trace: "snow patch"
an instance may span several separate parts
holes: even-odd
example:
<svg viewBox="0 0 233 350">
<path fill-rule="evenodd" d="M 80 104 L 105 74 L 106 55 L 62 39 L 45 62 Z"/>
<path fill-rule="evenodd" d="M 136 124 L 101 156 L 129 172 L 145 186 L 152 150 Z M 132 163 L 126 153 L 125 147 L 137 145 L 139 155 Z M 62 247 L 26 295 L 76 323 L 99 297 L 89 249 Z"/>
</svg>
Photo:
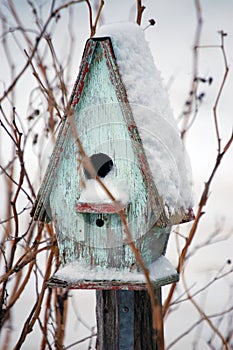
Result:
<svg viewBox="0 0 233 350">
<path fill-rule="evenodd" d="M 134 282 L 145 282 L 145 278 L 143 273 L 135 271 L 132 272 L 127 269 L 121 270 L 114 268 L 105 268 L 98 266 L 92 268 L 88 265 L 77 261 L 65 265 L 65 266 L 58 270 L 58 271 L 53 277 L 63 280 L 69 283 L 74 283 L 78 281 L 111 281 Z M 177 274 L 177 272 L 168 260 L 164 256 L 160 256 L 156 261 L 149 265 L 150 277 L 152 281 L 157 281 L 161 279 L 169 277 Z"/>
<path fill-rule="evenodd" d="M 100 184 L 94 179 L 88 179 L 90 180 L 86 180 L 86 186 L 84 190 L 83 190 L 79 199 L 80 202 L 99 203 L 112 203 L 112 201 L 107 194 Z M 114 197 L 115 199 L 123 204 L 125 204 L 129 202 L 129 196 L 127 186 L 127 184 L 122 181 L 117 181 L 117 180 L 110 172 L 106 177 L 102 179 L 103 182 Z"/>
</svg>

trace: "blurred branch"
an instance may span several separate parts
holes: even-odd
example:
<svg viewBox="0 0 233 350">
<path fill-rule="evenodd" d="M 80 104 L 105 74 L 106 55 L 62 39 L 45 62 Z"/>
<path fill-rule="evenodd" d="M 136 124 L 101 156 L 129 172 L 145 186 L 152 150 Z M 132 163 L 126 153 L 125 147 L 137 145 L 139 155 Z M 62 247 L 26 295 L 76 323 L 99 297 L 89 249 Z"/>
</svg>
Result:
<svg viewBox="0 0 233 350">
<path fill-rule="evenodd" d="M 218 32 L 220 35 L 221 41 L 220 45 L 196 45 L 195 48 L 196 50 L 201 49 L 214 49 L 216 48 L 221 49 L 222 54 L 224 63 L 224 69 L 225 69 L 221 84 L 220 85 L 213 109 L 214 121 L 218 147 L 218 152 L 222 151 L 221 150 L 221 140 L 220 136 L 219 125 L 217 115 L 217 111 L 219 104 L 220 99 L 222 95 L 222 91 L 224 88 L 227 78 L 229 71 L 229 67 L 228 65 L 226 52 L 225 48 L 225 44 L 224 40 L 227 35 L 223 30 L 222 30 Z M 186 133 L 191 126 L 197 115 L 198 110 L 196 107 L 192 121 L 187 125 L 185 129 L 182 130 L 182 137 Z M 209 82 L 209 85 L 212 81 L 212 78 L 206 79 L 195 76 L 194 80 L 196 81 L 194 82 Z M 191 105 L 191 101 L 195 98 L 196 98 L 196 94 L 192 94 L 192 99 L 188 101 L 188 105 L 192 106 Z"/>
<path fill-rule="evenodd" d="M 3 224 L 10 221 L 10 220 L 14 219 L 14 216 L 11 216 L 3 220 L 0 220 L 0 224 Z M 30 207 L 24 207 L 22 210 L 17 212 L 18 217 L 19 216 L 27 210 L 29 210 L 32 208 Z"/>
<path fill-rule="evenodd" d="M 226 340 L 220 332 L 214 325 L 210 318 L 209 318 L 198 304 L 191 295 L 188 289 L 187 284 L 185 277 L 184 272 L 182 274 L 182 278 L 183 284 L 185 288 L 186 293 L 189 300 L 191 302 L 198 312 L 203 320 L 207 322 L 210 328 L 213 330 L 214 334 L 219 335 L 217 336 L 221 339 L 222 345 L 224 345 L 224 350 L 229 350 L 229 348 Z"/>
<path fill-rule="evenodd" d="M 16 185 L 18 187 L 19 187 L 19 183 L 18 183 L 14 180 L 10 174 L 8 174 L 6 170 L 0 165 L 0 168 L 4 174 L 8 177 L 10 181 Z M 32 199 L 26 191 L 21 187 L 20 188 L 20 189 L 26 196 L 29 201 L 33 204 L 33 200 Z"/>
<path fill-rule="evenodd" d="M 52 113 L 51 109 L 55 108 L 56 112 L 60 119 L 62 119 L 62 117 L 58 106 L 52 89 L 50 88 L 46 88 L 46 87 L 43 83 L 32 62 L 29 55 L 28 55 L 26 51 L 25 52 L 26 56 L 27 56 L 33 71 L 33 74 L 38 82 L 42 93 L 45 95 L 47 102 L 48 100 L 48 106 L 50 111 L 50 115 L 51 117 Z M 62 89 L 62 86 L 61 87 Z"/>
<path fill-rule="evenodd" d="M 13 3 L 12 0 L 7 0 L 11 11 L 12 16 L 14 17 L 15 21 L 20 29 L 23 36 L 24 36 L 25 40 L 31 49 L 33 48 L 33 45 L 28 35 L 27 36 L 27 31 L 23 30 L 24 26 L 20 19 Z"/>
<path fill-rule="evenodd" d="M 89 19 L 90 33 L 90 37 L 92 37 L 94 36 L 96 32 L 96 28 L 104 5 L 104 0 L 100 0 L 99 6 L 95 20 L 93 22 L 93 12 L 92 7 L 89 0 L 85 0 L 85 1 L 87 4 L 89 12 Z"/>
<path fill-rule="evenodd" d="M 47 29 L 51 21 L 55 19 L 56 21 L 56 17 L 62 10 L 67 8 L 72 5 L 76 5 L 84 0 L 72 0 L 74 1 L 69 1 L 66 3 L 58 7 L 52 12 L 51 12 L 42 29 L 41 30 L 40 34 L 36 38 L 34 46 L 30 49 L 31 52 L 26 63 L 25 63 L 23 67 L 16 76 L 13 80 L 9 87 L 7 88 L 0 99 L 0 103 L 4 100 L 13 89 L 17 83 L 18 81 L 23 75 L 29 66 L 32 61 L 32 60 L 37 53 L 38 47 L 42 39 L 43 39 Z"/>
<path fill-rule="evenodd" d="M 51 274 L 52 262 L 57 247 L 56 246 L 51 249 L 46 267 L 46 269 L 42 286 L 38 299 L 34 305 L 25 323 L 19 339 L 14 348 L 14 350 L 19 350 L 24 342 L 29 332 L 30 333 L 31 332 L 34 325 L 40 314 L 42 304 L 47 286 L 46 284 Z"/>
<path fill-rule="evenodd" d="M 64 350 L 66 350 L 70 349 L 76 345 L 81 344 L 79 343 L 85 342 L 85 341 L 94 337 L 97 336 L 97 333 L 93 333 L 95 334 L 91 334 L 91 335 L 84 338 L 71 344 L 64 348 Z"/>
<path fill-rule="evenodd" d="M 201 249 L 214 244 L 224 241 L 230 238 L 231 234 L 231 232 L 227 233 L 229 234 L 221 235 L 221 229 L 224 227 L 214 230 L 210 236 L 206 237 L 206 239 L 199 244 L 196 244 L 193 248 L 193 250 L 188 253 L 186 258 L 189 259 L 198 251 Z"/>
<path fill-rule="evenodd" d="M 48 337 L 48 326 L 50 314 L 50 309 L 52 294 L 52 289 L 51 288 L 47 289 L 47 297 L 45 303 L 45 309 L 44 314 L 43 325 L 42 322 L 39 318 L 40 329 L 41 328 L 43 335 L 40 348 L 41 350 L 45 350 L 47 345 L 50 350 L 52 350 L 52 347 L 49 342 Z"/>
<path fill-rule="evenodd" d="M 225 269 L 226 264 L 229 264 L 229 262 L 227 261 L 214 277 L 203 286 L 191 295 L 190 292 L 193 286 L 188 288 L 189 293 L 191 296 L 193 298 L 198 295 L 205 291 L 205 290 L 209 289 L 209 287 L 218 281 L 233 273 L 233 269 L 230 269 L 230 270 L 226 272 L 221 274 L 221 273 L 224 267 Z M 171 302 L 170 306 L 176 305 L 180 303 L 182 303 L 188 300 L 188 298 L 184 298 L 178 297 L 172 304 Z M 186 291 L 185 293 L 187 294 Z"/>
<path fill-rule="evenodd" d="M 208 200 L 211 185 L 217 171 L 220 165 L 222 160 L 226 153 L 229 149 L 233 141 L 233 131 L 222 151 L 220 140 L 219 129 L 217 114 L 217 109 L 227 78 L 229 69 L 228 66 L 225 49 L 224 48 L 224 37 L 227 35 L 221 30 L 221 47 L 224 60 L 225 71 L 223 77 L 214 105 L 213 111 L 213 115 L 215 124 L 216 136 L 218 144 L 217 156 L 211 173 L 208 180 L 205 184 L 198 206 L 197 213 L 193 224 L 188 237 L 187 237 L 185 245 L 180 255 L 177 270 L 179 274 L 182 271 L 189 248 L 192 242 L 197 230 L 197 228 L 203 214 L 204 214 L 203 210 Z M 176 283 L 173 283 L 171 287 L 167 298 L 164 304 L 163 310 L 163 314 L 165 315 L 171 302 L 176 286 Z M 196 2 L 198 13 L 198 23 L 200 26 L 202 22 L 201 17 L 200 7 L 199 1 Z M 197 54 L 195 54 L 196 59 L 195 58 L 194 72 L 193 76 L 196 76 L 197 64 Z M 199 28 L 196 42 L 195 49 L 195 53 L 198 47 L 197 42 L 197 38 L 199 41 L 200 30 Z M 187 129 L 183 129 L 184 132 Z"/>
<path fill-rule="evenodd" d="M 224 61 L 225 71 L 220 87 L 218 93 L 213 109 L 215 126 L 217 140 L 218 146 L 218 152 L 220 155 L 221 151 L 221 140 L 219 130 L 219 125 L 217 115 L 217 111 L 220 99 L 222 95 L 222 92 L 224 88 L 228 74 L 229 70 L 226 54 L 225 49 L 224 43 L 224 39 L 227 34 L 223 31 L 218 32 L 221 36 L 221 44 L 220 46 L 222 53 Z"/>
<path fill-rule="evenodd" d="M 166 350 L 168 350 L 170 349 L 177 343 L 190 333 L 199 325 L 203 322 L 205 321 L 205 319 L 201 317 L 199 320 L 195 322 L 187 329 L 174 339 L 166 348 Z M 219 313 L 211 314 L 207 316 L 209 319 L 216 318 L 220 316 L 222 317 L 223 316 L 233 311 L 233 306 L 232 306 L 224 310 Z M 211 337 L 212 339 L 213 337 L 213 333 Z M 214 350 L 217 348 L 213 348 Z"/>
<path fill-rule="evenodd" d="M 137 0 L 137 17 L 136 22 L 140 27 L 142 18 L 143 11 L 144 11 L 146 7 L 142 5 L 142 4 L 141 0 Z"/>
<path fill-rule="evenodd" d="M 186 103 L 187 110 L 183 113 L 183 124 L 181 130 L 181 138 L 184 139 L 193 110 L 194 112 L 194 118 L 196 118 L 196 108 L 194 108 L 197 92 L 198 85 L 199 81 L 195 78 L 198 77 L 198 65 L 199 63 L 198 48 L 200 41 L 203 23 L 202 12 L 200 1 L 201 0 L 194 0 L 197 18 L 197 24 L 194 42 L 193 51 L 193 64 L 191 86 L 189 92 L 189 97 Z"/>
<path fill-rule="evenodd" d="M 179 260 L 177 268 L 178 274 L 182 271 L 188 250 L 192 242 L 197 230 L 198 225 L 203 214 L 204 214 L 203 209 L 205 206 L 207 202 L 211 185 L 214 177 L 226 152 L 227 152 L 231 145 L 233 141 L 233 134 L 232 134 L 225 146 L 222 152 L 217 154 L 217 155 L 214 167 L 207 182 L 205 184 L 204 189 L 199 202 L 198 208 L 194 222 L 191 229 L 188 237 L 187 238 L 186 243 L 179 257 Z M 174 293 L 174 291 L 176 287 L 176 283 L 173 283 L 171 287 L 167 298 L 164 304 L 163 309 L 163 314 L 165 315 L 167 311 Z"/>
<path fill-rule="evenodd" d="M 55 242 L 51 242 L 51 243 L 40 249 L 35 249 L 33 246 L 32 249 L 22 255 L 11 269 L 6 272 L 2 277 L 1 275 L 0 283 L 4 282 L 7 279 L 13 274 L 18 272 L 22 270 L 25 266 L 35 260 L 38 255 L 39 257 L 39 253 L 49 250 L 55 245 Z M 37 244 L 35 247 L 37 248 Z"/>
<path fill-rule="evenodd" d="M 0 118 L 0 125 L 4 130 L 10 138 L 14 145 L 18 144 L 16 142 L 16 141 L 13 136 L 4 124 Z M 7 119 L 7 118 L 3 110 L 1 104 L 0 107 L 0 111 L 5 119 Z M 11 128 L 13 128 L 12 125 L 11 126 L 10 124 Z"/>
</svg>

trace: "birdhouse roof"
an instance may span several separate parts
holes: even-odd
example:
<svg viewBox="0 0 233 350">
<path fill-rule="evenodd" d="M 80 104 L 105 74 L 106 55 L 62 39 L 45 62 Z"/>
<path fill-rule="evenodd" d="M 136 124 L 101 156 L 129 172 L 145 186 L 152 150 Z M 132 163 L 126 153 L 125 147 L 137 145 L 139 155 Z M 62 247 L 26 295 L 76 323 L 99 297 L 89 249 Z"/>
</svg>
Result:
<svg viewBox="0 0 233 350">
<path fill-rule="evenodd" d="M 168 99 L 159 74 L 155 66 L 148 46 L 144 38 L 144 34 L 138 26 L 131 23 L 118 26 L 103 27 L 99 33 L 100 37 L 92 38 L 87 41 L 81 62 L 80 69 L 70 100 L 70 106 L 74 111 L 80 100 L 85 83 L 97 49 L 100 45 L 103 52 L 102 59 L 106 60 L 110 75 L 111 82 L 115 89 L 117 97 L 120 103 L 130 137 L 137 150 L 137 157 L 138 165 L 141 170 L 152 208 L 156 213 L 160 213 L 157 225 L 165 226 L 190 220 L 192 202 L 191 198 L 190 181 L 184 148 L 174 119 L 170 108 Z M 31 213 L 36 221 L 49 221 L 49 198 L 65 141 L 70 125 L 67 116 L 62 123 L 58 137 L 43 181 Z"/>
</svg>

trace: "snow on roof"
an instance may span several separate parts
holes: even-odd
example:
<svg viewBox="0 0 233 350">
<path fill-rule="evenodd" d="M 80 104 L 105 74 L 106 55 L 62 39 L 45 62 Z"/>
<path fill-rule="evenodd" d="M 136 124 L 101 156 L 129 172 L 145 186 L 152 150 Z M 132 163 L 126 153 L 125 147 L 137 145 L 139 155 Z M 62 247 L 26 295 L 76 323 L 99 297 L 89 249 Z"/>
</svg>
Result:
<svg viewBox="0 0 233 350">
<path fill-rule="evenodd" d="M 192 207 L 191 174 L 189 163 L 179 131 L 171 109 L 167 91 L 163 85 L 160 73 L 156 67 L 150 50 L 148 44 L 145 39 L 143 30 L 137 24 L 125 22 L 115 24 L 107 25 L 101 27 L 96 34 L 96 37 L 110 36 L 122 80 L 125 86 L 129 103 L 133 112 L 134 118 L 139 131 L 150 168 L 157 188 L 159 193 L 163 199 L 165 205 L 167 205 L 171 214 L 177 212 L 180 208 L 187 209 Z"/>
</svg>

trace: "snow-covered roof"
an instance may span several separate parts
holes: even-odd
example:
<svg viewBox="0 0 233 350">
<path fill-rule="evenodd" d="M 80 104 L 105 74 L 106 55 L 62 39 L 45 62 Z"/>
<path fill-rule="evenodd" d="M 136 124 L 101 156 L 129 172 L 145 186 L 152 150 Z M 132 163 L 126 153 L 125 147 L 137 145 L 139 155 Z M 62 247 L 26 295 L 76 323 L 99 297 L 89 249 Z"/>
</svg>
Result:
<svg viewBox="0 0 233 350">
<path fill-rule="evenodd" d="M 181 208 L 188 209 L 192 207 L 191 173 L 188 158 L 184 148 L 176 122 L 171 109 L 167 92 L 163 84 L 160 73 L 156 67 L 148 44 L 145 38 L 143 30 L 137 24 L 125 22 L 115 24 L 102 26 L 96 34 L 96 37 L 110 36 L 118 67 L 123 81 L 136 124 L 138 128 L 153 178 L 158 191 L 170 213 L 173 214 Z"/>
</svg>

